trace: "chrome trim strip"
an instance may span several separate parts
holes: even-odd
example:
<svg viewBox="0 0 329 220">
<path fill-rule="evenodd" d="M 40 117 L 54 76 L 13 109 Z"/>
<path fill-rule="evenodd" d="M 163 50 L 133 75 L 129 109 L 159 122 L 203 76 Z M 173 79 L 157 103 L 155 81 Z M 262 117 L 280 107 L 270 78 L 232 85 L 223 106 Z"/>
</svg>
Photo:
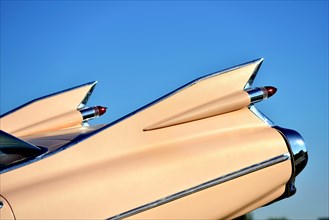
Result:
<svg viewBox="0 0 329 220">
<path fill-rule="evenodd" d="M 261 120 L 265 123 L 272 127 L 275 125 L 273 121 L 270 120 L 267 116 L 257 109 L 254 105 L 251 105 L 248 107 L 250 111 L 254 114 Z"/>
<path fill-rule="evenodd" d="M 285 161 L 290 159 L 290 154 L 286 153 L 261 162 L 247 167 L 242 169 L 225 175 L 196 186 L 188 189 L 166 197 L 160 199 L 142 206 L 136 208 L 109 218 L 111 220 L 115 220 L 125 218 L 156 207 L 181 198 L 200 191 L 217 185 L 237 178 L 257 171 Z"/>
<path fill-rule="evenodd" d="M 261 66 L 263 61 L 264 61 L 264 58 L 260 58 L 256 60 L 254 60 L 254 62 L 258 62 L 258 65 L 255 69 L 248 81 L 244 88 L 244 89 L 248 89 L 251 88 L 251 87 L 258 72 Z"/>
<path fill-rule="evenodd" d="M 95 81 L 90 84 L 92 85 L 90 89 L 84 98 L 78 106 L 77 109 L 80 109 L 85 107 L 87 102 L 88 102 L 89 99 L 94 90 L 97 83 L 97 81 Z"/>
</svg>

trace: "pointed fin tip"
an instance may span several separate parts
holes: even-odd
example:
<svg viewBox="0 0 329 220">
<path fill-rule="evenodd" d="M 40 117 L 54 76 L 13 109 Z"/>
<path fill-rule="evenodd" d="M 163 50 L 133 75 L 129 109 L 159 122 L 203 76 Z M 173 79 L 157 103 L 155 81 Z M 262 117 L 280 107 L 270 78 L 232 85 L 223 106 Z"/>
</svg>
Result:
<svg viewBox="0 0 329 220">
<path fill-rule="evenodd" d="M 227 72 L 240 68 L 244 67 L 251 64 L 257 63 L 257 65 L 254 72 L 255 74 L 255 71 L 257 75 L 257 72 L 261 65 L 264 60 L 264 58 L 259 58 L 240 64 L 227 68 L 202 76 L 192 81 L 185 85 L 185 86 L 194 84 L 199 82 L 213 77 L 219 75 L 224 74 Z M 245 88 L 249 88 L 247 86 L 249 82 L 249 80 L 245 87 Z M 251 78 L 253 82 L 253 78 L 252 78 L 254 74 L 251 77 Z"/>
<path fill-rule="evenodd" d="M 254 62 L 262 63 L 264 60 L 264 58 L 257 58 L 259 59 L 255 59 Z"/>
<path fill-rule="evenodd" d="M 256 63 L 256 66 L 253 72 L 248 81 L 244 87 L 244 89 L 248 89 L 251 88 L 252 85 L 255 79 L 260 68 L 262 63 L 263 63 L 264 59 L 265 58 L 258 58 L 260 59 L 256 59 L 248 63 L 248 64 L 255 63 Z"/>
<path fill-rule="evenodd" d="M 88 82 L 87 85 L 95 85 L 99 82 L 96 80 L 94 81 Z"/>
<path fill-rule="evenodd" d="M 77 109 L 80 109 L 85 107 L 91 95 L 92 94 L 95 87 L 97 83 L 97 81 L 94 81 L 90 82 L 84 85 L 89 86 L 90 86 L 90 88 L 88 92 L 87 92 L 85 96 L 81 102 L 78 106 Z"/>
</svg>

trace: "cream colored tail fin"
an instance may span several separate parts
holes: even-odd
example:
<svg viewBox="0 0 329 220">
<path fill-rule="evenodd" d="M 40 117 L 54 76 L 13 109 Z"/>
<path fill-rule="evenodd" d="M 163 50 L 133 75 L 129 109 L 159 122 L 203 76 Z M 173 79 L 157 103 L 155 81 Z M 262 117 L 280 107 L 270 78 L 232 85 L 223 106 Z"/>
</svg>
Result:
<svg viewBox="0 0 329 220">
<path fill-rule="evenodd" d="M 91 82 L 86 84 L 56 93 L 40 98 L 36 99 L 21 106 L 1 116 L 0 120 L 1 130 L 16 136 L 23 136 L 33 134 L 37 132 L 44 131 L 51 127 L 58 129 L 76 126 L 81 124 L 82 120 L 81 114 L 77 110 L 85 105 L 97 82 Z M 66 118 L 62 124 L 61 119 Z"/>
<path fill-rule="evenodd" d="M 258 59 L 242 65 L 207 76 L 193 82 L 166 99 L 154 106 L 158 110 L 152 109 L 157 114 L 153 117 L 158 119 L 144 128 L 144 131 L 148 131 L 193 121 L 241 109 L 248 106 L 250 103 L 250 98 L 247 92 L 243 91 L 248 88 L 249 88 L 263 60 L 264 59 Z"/>
</svg>

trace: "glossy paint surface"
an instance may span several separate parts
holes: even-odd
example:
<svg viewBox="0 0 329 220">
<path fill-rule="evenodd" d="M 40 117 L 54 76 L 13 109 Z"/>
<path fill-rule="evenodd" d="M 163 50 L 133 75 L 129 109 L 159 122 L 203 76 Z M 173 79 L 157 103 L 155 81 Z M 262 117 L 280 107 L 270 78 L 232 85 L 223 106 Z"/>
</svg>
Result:
<svg viewBox="0 0 329 220">
<path fill-rule="evenodd" d="M 284 216 L 289 219 L 316 219 L 329 216 L 328 167 L 328 99 L 328 47 L 328 1 L 80 1 L 11 1 L 1 0 L 1 37 L 0 110 L 2 114 L 33 99 L 97 79 L 99 83 L 89 105 L 103 105 L 109 107 L 109 113 L 91 123 L 110 123 L 182 85 L 200 76 L 259 57 L 266 58 L 261 71 L 254 84 L 256 86 L 273 85 L 279 89 L 275 96 L 265 102 L 255 105 L 279 126 L 295 129 L 301 133 L 310 148 L 310 161 L 304 172 L 300 175 L 297 183 L 298 191 L 294 197 L 260 209 L 253 216 L 257 219 L 278 218 Z"/>
<path fill-rule="evenodd" d="M 109 218 L 209 181 L 288 153 L 285 141 L 277 131 L 264 122 L 247 108 L 250 102 L 249 95 L 242 91 L 261 63 L 261 59 L 231 70 L 204 78 L 137 112 L 114 124 L 110 124 L 99 129 L 97 133 L 53 155 L 5 173 L 1 174 L 1 192 L 9 201 L 18 219 L 52 218 L 56 219 L 63 218 L 77 219 L 86 218 Z M 143 218 L 144 214 L 150 218 L 173 218 L 177 216 L 188 219 L 201 217 L 189 209 L 198 210 L 203 218 L 230 218 L 248 212 L 273 200 L 283 193 L 286 183 L 292 175 L 291 160 L 287 160 L 244 176 L 195 193 L 159 207 L 161 209 L 138 214 L 137 218 Z M 198 118 L 151 130 L 144 130 L 148 126 L 176 115 L 186 114 L 189 109 L 194 109 Z M 23 136 L 33 144 L 47 142 L 47 138 L 53 133 L 41 133 L 37 136 Z M 208 103 L 222 102 L 226 107 L 228 100 L 231 106 L 227 112 L 219 108 L 209 108 Z M 275 181 L 265 181 L 269 174 L 275 175 Z M 214 204 L 222 204 L 222 211 L 217 211 Z M 211 205 L 201 206 L 208 197 Z M 245 195 L 244 199 L 236 200 L 241 194 Z M 63 130 L 63 137 L 70 133 Z M 172 216 L 164 215 L 172 212 Z"/>
</svg>

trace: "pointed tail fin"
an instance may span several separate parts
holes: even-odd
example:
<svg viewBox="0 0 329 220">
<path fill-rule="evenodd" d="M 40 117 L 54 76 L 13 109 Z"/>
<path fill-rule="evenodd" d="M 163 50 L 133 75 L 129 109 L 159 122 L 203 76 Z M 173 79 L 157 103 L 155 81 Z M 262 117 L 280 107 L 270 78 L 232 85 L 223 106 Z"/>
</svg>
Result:
<svg viewBox="0 0 329 220">
<path fill-rule="evenodd" d="M 85 105 L 89 98 L 97 82 L 91 82 L 86 84 L 66 90 L 43 97 L 31 101 L 5 114 L 0 116 L 1 129 L 15 136 L 23 136 L 47 130 L 50 127 L 58 129 L 80 125 L 82 121 L 81 115 L 77 110 Z M 58 122 L 62 118 L 66 118 L 64 124 L 62 125 Z"/>
<path fill-rule="evenodd" d="M 263 60 L 264 59 L 259 59 L 247 63 L 203 77 L 194 81 L 176 92 L 153 107 L 153 111 L 157 114 L 154 116 L 153 123 L 151 123 L 144 128 L 144 131 L 148 131 L 162 128 L 180 124 L 206 118 L 213 116 L 222 114 L 241 109 L 250 105 L 251 103 L 250 96 L 245 90 L 250 87 L 254 79 Z"/>
</svg>

